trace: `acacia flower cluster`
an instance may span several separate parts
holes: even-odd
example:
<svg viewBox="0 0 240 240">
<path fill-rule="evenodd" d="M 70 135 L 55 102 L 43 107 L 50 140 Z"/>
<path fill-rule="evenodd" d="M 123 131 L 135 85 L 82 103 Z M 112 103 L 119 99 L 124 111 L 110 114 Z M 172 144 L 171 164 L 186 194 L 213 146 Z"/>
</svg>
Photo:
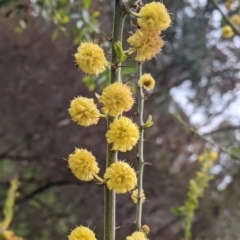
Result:
<svg viewBox="0 0 240 240">
<path fill-rule="evenodd" d="M 81 43 L 77 50 L 77 53 L 74 54 L 75 60 L 77 65 L 84 73 L 92 75 L 98 75 L 104 71 L 105 71 L 108 64 L 104 54 L 103 49 L 96 44 L 89 42 L 83 42 L 85 43 Z"/>
<path fill-rule="evenodd" d="M 87 227 L 82 226 L 78 226 L 80 227 L 77 227 L 73 230 L 72 231 L 68 237 L 68 240 L 98 240 L 95 237 L 95 236 L 94 232 Z"/>
<path fill-rule="evenodd" d="M 130 54 L 136 51 L 136 55 L 135 60 L 139 62 L 147 61 L 151 59 L 157 55 L 161 50 L 164 43 L 162 39 L 159 35 L 162 31 L 167 29 L 171 25 L 171 20 L 168 12 L 166 8 L 163 3 L 157 2 L 151 2 L 151 3 L 144 5 L 141 9 L 139 13 L 132 12 L 132 14 L 138 17 L 137 22 L 139 27 L 133 35 L 129 37 L 127 41 L 129 42 L 132 47 L 128 51 L 129 55 Z"/>
<path fill-rule="evenodd" d="M 146 233 L 139 231 L 134 232 L 131 236 L 129 236 L 125 239 L 127 240 L 148 240 L 148 239 L 145 234 Z"/>
<path fill-rule="evenodd" d="M 116 193 L 125 193 L 128 191 L 130 191 L 136 186 L 137 180 L 135 171 L 130 166 L 128 163 L 122 161 L 118 161 L 118 162 L 111 164 L 111 165 L 106 171 L 104 175 L 104 179 L 107 181 L 107 186 L 110 190 L 114 189 Z"/>
</svg>

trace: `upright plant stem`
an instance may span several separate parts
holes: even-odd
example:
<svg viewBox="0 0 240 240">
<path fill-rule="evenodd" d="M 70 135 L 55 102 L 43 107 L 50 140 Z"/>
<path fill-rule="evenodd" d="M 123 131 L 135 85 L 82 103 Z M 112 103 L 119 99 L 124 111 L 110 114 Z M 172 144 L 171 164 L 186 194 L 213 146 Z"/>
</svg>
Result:
<svg viewBox="0 0 240 240">
<path fill-rule="evenodd" d="M 118 59 L 113 47 L 113 43 L 118 41 L 122 41 L 122 35 L 124 19 L 126 14 L 123 10 L 122 1 L 120 0 L 115 0 L 115 4 L 113 24 L 112 45 L 112 56 L 111 63 L 112 61 L 111 72 L 110 83 L 121 82 L 121 68 L 119 68 L 119 65 L 116 65 Z M 116 199 L 116 195 L 114 191 L 110 191 L 107 187 L 105 187 L 104 194 L 104 240 L 115 240 L 115 211 Z M 111 150 L 113 144 L 107 144 L 107 150 L 106 169 L 113 163 L 117 161 L 117 152 Z M 113 122 L 114 118 L 109 116 L 107 120 L 109 129 L 109 123 Z"/>
<path fill-rule="evenodd" d="M 139 231 L 142 225 L 141 220 L 142 222 L 142 211 L 143 197 L 142 199 L 143 193 L 143 180 L 144 160 L 144 155 L 143 146 L 144 134 L 143 123 L 144 125 L 143 119 L 144 99 L 144 95 L 142 87 L 138 87 L 138 95 L 137 99 L 138 105 L 138 120 L 140 127 L 140 138 L 138 144 L 138 197 L 137 201 L 136 220 L 136 229 Z M 138 77 L 139 79 L 142 74 L 142 65 L 140 62 L 138 65 Z"/>
</svg>

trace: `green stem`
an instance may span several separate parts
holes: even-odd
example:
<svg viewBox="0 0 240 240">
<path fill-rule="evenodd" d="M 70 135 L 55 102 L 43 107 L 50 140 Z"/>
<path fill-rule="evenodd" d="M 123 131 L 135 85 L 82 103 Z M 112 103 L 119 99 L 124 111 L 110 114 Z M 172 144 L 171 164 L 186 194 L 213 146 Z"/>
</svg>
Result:
<svg viewBox="0 0 240 240">
<path fill-rule="evenodd" d="M 138 197 L 137 201 L 136 218 L 136 229 L 139 231 L 141 229 L 142 223 L 141 224 L 142 218 L 142 214 L 143 194 L 143 180 L 144 160 L 143 145 L 144 137 L 144 131 L 143 126 L 144 124 L 143 119 L 144 99 L 144 95 L 142 87 L 138 87 L 138 99 L 137 97 L 138 104 L 138 120 L 140 128 L 140 138 L 138 144 Z M 142 65 L 140 62 L 138 65 L 138 77 L 139 79 L 142 74 Z"/>
<path fill-rule="evenodd" d="M 115 0 L 114 20 L 113 26 L 112 43 L 112 51 L 111 49 L 112 56 L 111 63 L 112 61 L 111 72 L 111 83 L 117 82 L 121 82 L 121 67 L 120 69 L 121 64 L 113 64 L 118 62 L 118 57 L 114 49 L 113 44 L 114 43 L 119 41 L 122 42 L 122 37 L 124 21 L 126 14 L 126 10 L 125 12 L 124 7 L 121 0 Z"/>
<path fill-rule="evenodd" d="M 216 8 L 221 14 L 224 19 L 232 28 L 235 33 L 236 34 L 240 36 L 240 31 L 238 29 L 230 20 L 223 12 L 215 0 L 211 0 L 211 1 Z"/>
<path fill-rule="evenodd" d="M 122 41 L 122 36 L 124 20 L 126 15 L 121 0 L 115 0 L 115 4 L 113 24 L 112 45 L 112 57 L 111 62 L 113 63 L 111 67 L 111 72 L 110 83 L 121 82 L 121 71 L 120 64 L 113 64 L 118 62 L 118 58 L 113 46 L 113 42 L 114 43 L 118 41 Z M 115 214 L 116 196 L 115 191 L 109 190 L 105 185 L 104 192 L 104 240 L 115 240 Z M 108 144 L 107 146 L 106 169 L 113 163 L 117 161 L 117 152 L 112 150 L 112 144 Z M 109 125 L 113 122 L 114 118 L 108 116 L 107 121 L 108 126 L 107 127 L 109 130 Z"/>
</svg>

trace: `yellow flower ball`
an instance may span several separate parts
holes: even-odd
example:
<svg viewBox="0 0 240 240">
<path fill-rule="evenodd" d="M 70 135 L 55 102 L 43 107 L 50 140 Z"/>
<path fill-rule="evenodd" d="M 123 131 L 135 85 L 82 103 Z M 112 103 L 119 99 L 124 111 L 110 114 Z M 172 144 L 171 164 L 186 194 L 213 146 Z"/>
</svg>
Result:
<svg viewBox="0 0 240 240">
<path fill-rule="evenodd" d="M 106 134 L 107 141 L 108 143 L 113 145 L 111 150 L 119 151 L 123 152 L 130 151 L 136 144 L 139 138 L 139 130 L 136 124 L 133 123 L 131 119 L 130 119 L 126 117 L 122 116 L 118 118 L 120 119 L 116 119 L 109 125 L 109 129 Z"/>
<path fill-rule="evenodd" d="M 136 190 L 132 191 L 131 198 L 134 203 L 137 204 L 138 200 L 138 189 L 134 189 Z M 146 201 L 146 197 L 145 196 L 144 191 L 142 191 L 142 198 L 141 196 L 142 200 L 142 204 L 143 203 Z"/>
<path fill-rule="evenodd" d="M 232 23 L 238 26 L 240 26 L 240 15 L 236 14 L 232 15 L 230 19 Z"/>
<path fill-rule="evenodd" d="M 148 225 L 144 225 L 141 227 L 142 233 L 143 231 L 146 235 L 149 234 L 150 230 L 149 226 Z"/>
<path fill-rule="evenodd" d="M 80 226 L 78 227 L 73 230 L 72 231 L 68 237 L 68 240 L 98 240 L 95 237 L 95 235 L 93 231 L 88 228 L 83 226 Z"/>
<path fill-rule="evenodd" d="M 98 174 L 99 171 L 98 164 L 95 159 L 95 158 L 90 152 L 85 149 L 82 149 L 76 148 L 73 154 L 70 154 L 68 159 L 68 163 L 69 167 L 76 178 L 83 181 L 90 181 L 94 178 L 94 174 Z"/>
<path fill-rule="evenodd" d="M 218 158 L 218 153 L 213 151 L 212 150 L 209 154 L 209 158 L 212 162 L 213 161 Z"/>
<path fill-rule="evenodd" d="M 148 240 L 146 236 L 143 232 L 137 231 L 135 232 L 130 236 L 127 237 L 126 240 Z"/>
<path fill-rule="evenodd" d="M 231 38 L 234 34 L 233 30 L 232 29 L 229 25 L 225 25 L 227 26 L 222 27 L 221 32 L 223 38 Z"/>
<path fill-rule="evenodd" d="M 122 194 L 132 190 L 136 185 L 137 181 L 136 173 L 135 173 L 134 169 L 130 167 L 130 165 L 125 162 L 121 161 L 118 161 L 118 162 L 111 164 L 111 166 L 107 168 L 107 169 L 104 175 L 104 178 L 107 182 L 107 186 L 109 190 L 113 190 L 118 194 Z"/>
<path fill-rule="evenodd" d="M 0 239 L 3 240 L 23 240 L 22 238 L 15 235 L 13 231 L 9 230 L 6 230 L 1 233 L 0 234 Z"/>
<path fill-rule="evenodd" d="M 161 50 L 164 43 L 160 36 L 159 36 L 157 32 L 142 30 L 138 29 L 134 34 L 127 39 L 127 40 L 133 48 L 132 52 L 136 51 L 137 53 L 135 59 L 137 61 L 141 62 L 149 60 L 156 56 Z"/>
<path fill-rule="evenodd" d="M 151 2 L 151 3 L 144 5 L 141 9 L 139 13 L 139 17 L 137 20 L 138 25 L 143 29 L 150 31 L 155 31 L 159 32 L 160 31 L 165 30 L 170 26 L 171 22 L 170 16 L 164 4 L 159 2 Z"/>
<path fill-rule="evenodd" d="M 77 97 L 71 101 L 70 107 L 68 110 L 69 113 L 73 121 L 77 123 L 78 125 L 87 127 L 88 126 L 97 124 L 100 116 L 100 113 L 94 103 L 93 99 L 91 99 L 83 97 Z"/>
<path fill-rule="evenodd" d="M 143 87 L 145 89 L 149 91 L 153 89 L 155 85 L 155 81 L 151 75 L 152 74 L 143 74 L 138 81 L 138 83 L 139 87 Z"/>
<path fill-rule="evenodd" d="M 119 83 L 121 82 L 117 82 L 110 85 L 103 90 L 102 94 L 99 99 L 99 100 L 103 105 L 102 111 L 106 114 L 115 117 L 125 112 L 129 111 L 132 107 L 134 102 L 130 88 L 125 84 Z"/>
<path fill-rule="evenodd" d="M 75 60 L 77 65 L 84 73 L 92 75 L 98 75 L 104 71 L 105 71 L 107 66 L 108 66 L 108 63 L 106 59 L 102 48 L 99 47 L 99 45 L 89 42 L 85 42 L 80 44 L 80 45 L 77 49 L 77 53 L 74 54 Z"/>
</svg>

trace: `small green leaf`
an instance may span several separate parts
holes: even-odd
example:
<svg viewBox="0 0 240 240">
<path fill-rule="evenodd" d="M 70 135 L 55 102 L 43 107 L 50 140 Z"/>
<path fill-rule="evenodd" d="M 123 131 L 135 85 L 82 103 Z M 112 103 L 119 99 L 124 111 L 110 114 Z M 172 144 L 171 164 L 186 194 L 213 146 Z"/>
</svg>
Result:
<svg viewBox="0 0 240 240">
<path fill-rule="evenodd" d="M 234 147 L 230 149 L 229 152 L 230 156 L 234 159 L 236 160 L 240 160 L 240 148 Z"/>
<path fill-rule="evenodd" d="M 119 41 L 117 42 L 115 42 L 113 46 L 114 46 L 114 49 L 118 57 L 118 62 L 121 63 L 126 59 L 126 55 L 125 55 L 122 47 L 122 43 Z"/>
<path fill-rule="evenodd" d="M 100 95 L 96 93 L 95 94 L 96 98 L 99 99 L 100 97 Z"/>
<path fill-rule="evenodd" d="M 152 116 L 153 115 L 149 115 L 147 120 L 145 124 L 144 123 L 143 128 L 148 128 L 152 126 L 153 125 Z"/>
</svg>

